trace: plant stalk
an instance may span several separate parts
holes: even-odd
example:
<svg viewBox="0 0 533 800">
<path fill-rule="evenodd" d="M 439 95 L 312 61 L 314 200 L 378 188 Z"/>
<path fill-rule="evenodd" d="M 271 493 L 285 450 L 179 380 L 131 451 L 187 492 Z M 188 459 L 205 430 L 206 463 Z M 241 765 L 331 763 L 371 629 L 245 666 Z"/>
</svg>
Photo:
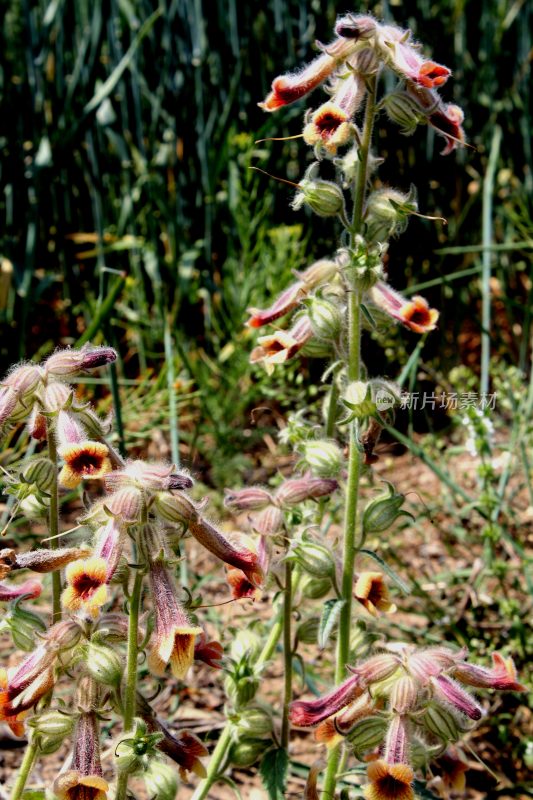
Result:
<svg viewBox="0 0 533 800">
<path fill-rule="evenodd" d="M 359 423 L 355 420 L 350 426 L 348 473 L 344 524 L 341 590 L 341 598 L 344 602 L 340 612 L 337 645 L 335 676 L 335 684 L 341 683 L 345 677 L 347 664 L 349 660 L 352 611 L 353 580 L 355 560 L 357 552 L 355 544 L 358 519 L 358 502 L 361 459 L 358 444 Z M 368 162 L 376 109 L 377 78 L 374 78 L 369 89 L 366 106 L 362 140 L 359 156 L 359 166 L 357 174 L 354 195 L 354 208 L 351 229 L 351 241 L 360 232 L 367 185 Z M 354 280 L 350 280 L 348 315 L 349 337 L 349 348 L 347 368 L 347 375 L 350 382 L 360 380 L 361 370 L 361 288 Z M 334 800 L 336 781 L 341 754 L 341 746 L 338 745 L 330 750 L 322 793 L 323 800 Z"/>
<path fill-rule="evenodd" d="M 49 543 L 50 549 L 58 549 L 59 545 L 58 537 L 59 531 L 59 505 L 58 482 L 58 458 L 57 447 L 54 434 L 49 423 L 47 423 L 47 436 L 48 456 L 54 467 L 53 472 L 53 481 L 50 490 L 49 523 Z M 61 619 L 62 612 L 61 607 L 61 573 L 57 570 L 52 573 L 52 623 L 54 624 Z"/>
<path fill-rule="evenodd" d="M 32 742 L 27 745 L 23 760 L 19 769 L 18 775 L 9 800 L 20 800 L 33 767 L 38 754 L 38 747 Z"/>
<path fill-rule="evenodd" d="M 281 746 L 287 750 L 288 749 L 290 733 L 289 710 L 290 704 L 292 697 L 292 625 L 292 581 L 293 565 L 288 560 L 285 564 L 285 584 L 283 608 L 283 648 L 284 670 L 284 696 L 282 717 L 281 738 Z"/>
</svg>

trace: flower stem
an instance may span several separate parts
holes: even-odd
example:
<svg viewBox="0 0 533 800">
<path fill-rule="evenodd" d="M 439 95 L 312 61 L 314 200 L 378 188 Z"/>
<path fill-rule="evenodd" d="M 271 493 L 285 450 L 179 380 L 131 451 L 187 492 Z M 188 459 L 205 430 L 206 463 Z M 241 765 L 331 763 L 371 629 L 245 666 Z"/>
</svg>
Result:
<svg viewBox="0 0 533 800">
<path fill-rule="evenodd" d="M 344 602 L 340 613 L 336 657 L 335 684 L 341 683 L 344 678 L 350 655 L 353 579 L 355 560 L 357 552 L 355 544 L 358 519 L 358 502 L 361 461 L 358 444 L 359 425 L 357 420 L 350 424 L 348 471 L 344 525 L 341 591 L 341 598 Z M 367 181 L 368 161 L 376 108 L 377 79 L 373 78 L 366 104 L 362 141 L 359 153 L 359 166 L 357 174 L 354 195 L 354 208 L 351 229 L 351 238 L 358 234 L 361 229 Z M 361 342 L 361 287 L 354 281 L 350 279 L 348 312 L 349 348 L 347 367 L 347 374 L 349 382 L 360 380 L 361 368 L 360 346 Z M 334 800 L 336 780 L 342 748 L 338 745 L 330 750 L 322 795 L 323 800 Z"/>
<path fill-rule="evenodd" d="M 59 506 L 58 483 L 58 457 L 56 441 L 51 426 L 47 423 L 47 436 L 48 456 L 54 467 L 53 472 L 53 481 L 50 490 L 49 521 L 49 541 L 51 550 L 59 547 L 58 537 L 59 531 Z M 61 573 L 57 570 L 52 573 L 52 624 L 58 622 L 61 618 Z"/>
<path fill-rule="evenodd" d="M 10 800 L 19 800 L 21 797 L 28 779 L 30 775 L 38 753 L 38 746 L 32 742 L 27 746 L 18 774 L 17 778 L 10 797 Z"/>
<path fill-rule="evenodd" d="M 132 731 L 137 703 L 137 672 L 138 650 L 138 627 L 143 577 L 142 571 L 137 568 L 130 602 L 129 617 L 127 651 L 126 682 L 124 700 L 123 727 L 125 733 Z M 128 772 L 121 772 L 118 777 L 115 800 L 126 800 L 128 781 Z"/>
<path fill-rule="evenodd" d="M 283 647 L 284 669 L 284 696 L 282 717 L 281 738 L 281 746 L 288 750 L 290 731 L 289 712 L 289 708 L 292 697 L 292 583 L 292 579 L 293 565 L 288 560 L 285 564 L 285 581 L 283 611 Z"/>
<path fill-rule="evenodd" d="M 191 800 L 206 800 L 213 785 L 217 780 L 221 772 L 222 767 L 232 741 L 232 725 L 228 722 L 225 726 L 212 753 L 207 769 L 206 776 L 196 789 Z M 284 628 L 284 614 L 282 610 L 277 616 L 269 635 L 255 664 L 256 669 L 260 669 L 264 664 L 270 660 L 275 650 Z"/>
</svg>

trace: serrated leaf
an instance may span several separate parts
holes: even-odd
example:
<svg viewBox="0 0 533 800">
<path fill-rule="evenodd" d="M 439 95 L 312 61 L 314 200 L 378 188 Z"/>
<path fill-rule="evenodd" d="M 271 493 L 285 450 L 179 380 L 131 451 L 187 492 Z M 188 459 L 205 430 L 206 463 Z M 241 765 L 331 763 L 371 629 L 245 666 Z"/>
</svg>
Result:
<svg viewBox="0 0 533 800">
<path fill-rule="evenodd" d="M 362 548 L 359 552 L 368 556 L 378 563 L 379 565 L 386 574 L 394 583 L 398 587 L 402 594 L 407 595 L 411 593 L 411 589 L 409 585 L 405 583 L 391 567 L 374 551 L 364 548 Z"/>
<path fill-rule="evenodd" d="M 269 796 L 269 800 L 284 800 L 285 794 L 286 779 L 289 762 L 288 752 L 283 748 L 269 750 L 261 760 L 260 773 L 263 785 Z"/>
<path fill-rule="evenodd" d="M 331 599 L 325 602 L 319 626 L 317 641 L 319 648 L 323 649 L 326 645 L 333 630 L 338 621 L 341 610 L 345 603 L 345 600 Z"/>
</svg>

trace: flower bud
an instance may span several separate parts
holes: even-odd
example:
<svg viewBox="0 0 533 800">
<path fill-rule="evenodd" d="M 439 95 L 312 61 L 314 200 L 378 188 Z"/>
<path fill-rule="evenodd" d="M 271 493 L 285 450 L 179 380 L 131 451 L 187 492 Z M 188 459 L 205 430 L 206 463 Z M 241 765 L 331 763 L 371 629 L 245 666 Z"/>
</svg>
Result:
<svg viewBox="0 0 533 800">
<path fill-rule="evenodd" d="M 299 624 L 297 628 L 296 635 L 298 640 L 306 644 L 317 644 L 320 622 L 319 617 L 312 617 Z M 329 584 L 328 591 L 331 585 Z"/>
<path fill-rule="evenodd" d="M 31 551 L 17 555 L 14 563 L 13 568 L 18 569 L 29 569 L 38 573 L 46 573 L 61 569 L 73 561 L 88 556 L 90 552 L 87 547 L 71 547 L 69 548 L 60 548 L 56 550 L 40 549 Z"/>
<path fill-rule="evenodd" d="M 385 738 L 387 730 L 387 719 L 377 716 L 370 716 L 358 721 L 351 730 L 347 736 L 347 740 L 354 750 L 356 757 L 361 761 L 363 755 L 381 744 Z"/>
<path fill-rule="evenodd" d="M 171 494 L 168 492 L 161 492 L 156 494 L 153 504 L 153 510 L 157 516 L 165 521 L 187 525 L 192 521 L 198 519 L 198 512 L 194 503 L 185 495 L 181 493 L 177 494 Z"/>
<path fill-rule="evenodd" d="M 366 233 L 368 241 L 375 242 L 385 242 L 393 236 L 403 233 L 407 227 L 409 215 L 418 211 L 418 205 L 416 199 L 416 190 L 412 186 L 408 195 L 390 188 L 379 190 L 372 193 L 367 201 L 364 218 L 366 225 Z"/>
<path fill-rule="evenodd" d="M 46 439 L 47 429 L 46 417 L 39 411 L 40 407 L 36 404 L 35 404 L 28 420 L 28 432 L 30 437 L 38 441 L 43 441 Z"/>
<path fill-rule="evenodd" d="M 304 597 L 311 599 L 320 599 L 329 593 L 332 586 L 332 582 L 330 578 L 315 578 L 307 575 L 304 579 L 302 586 L 302 593 Z"/>
<path fill-rule="evenodd" d="M 362 381 L 352 381 L 347 387 L 341 398 L 343 403 L 350 411 L 350 419 L 362 419 L 376 413 L 376 406 L 372 398 L 372 393 L 370 384 Z"/>
<path fill-rule="evenodd" d="M 426 116 L 421 112 L 420 108 L 414 99 L 406 91 L 396 91 L 386 95 L 383 100 L 382 104 L 390 120 L 394 123 L 400 126 L 400 132 L 404 135 L 409 136 L 414 133 L 418 125 L 426 122 Z"/>
<path fill-rule="evenodd" d="M 343 321 L 343 316 L 341 311 L 337 305 L 331 301 L 321 297 L 315 296 L 306 303 L 311 326 L 314 336 L 321 340 L 332 341 L 336 340 L 340 333 Z"/>
<path fill-rule="evenodd" d="M 16 392 L 11 387 L 3 385 L 5 386 L 0 386 L 0 428 L 10 419 L 17 404 L 18 400 Z"/>
<path fill-rule="evenodd" d="M 379 533 L 386 531 L 400 516 L 406 516 L 413 517 L 409 513 L 401 509 L 405 499 L 405 495 L 395 492 L 393 485 L 387 481 L 388 489 L 388 494 L 382 495 L 371 501 L 366 507 L 363 513 L 362 525 L 365 535 Z"/>
<path fill-rule="evenodd" d="M 34 484 L 36 488 L 43 492 L 49 492 L 55 482 L 57 475 L 57 469 L 49 459 L 44 457 L 39 457 L 30 460 L 26 467 L 22 470 L 21 475 L 22 480 L 29 484 Z"/>
<path fill-rule="evenodd" d="M 259 687 L 259 682 L 256 676 L 252 672 L 248 675 L 240 677 L 232 674 L 225 679 L 224 688 L 226 693 L 236 708 L 240 708 L 245 706 L 253 700 Z"/>
<path fill-rule="evenodd" d="M 235 660 L 240 660 L 247 655 L 253 660 L 258 656 L 262 648 L 262 643 L 260 637 L 252 630 L 243 629 L 236 634 L 231 643 L 230 654 L 231 658 Z"/>
<path fill-rule="evenodd" d="M 4 618 L 10 630 L 14 644 L 20 650 L 27 652 L 33 652 L 35 645 L 36 633 L 43 634 L 46 630 L 46 626 L 41 618 L 33 612 L 14 604 L 10 613 Z"/>
<path fill-rule="evenodd" d="M 248 708 L 241 713 L 238 720 L 235 725 L 235 728 L 239 741 L 244 737 L 260 739 L 270 738 L 272 731 L 272 717 L 267 711 L 261 708 Z"/>
<path fill-rule="evenodd" d="M 456 716 L 450 711 L 435 703 L 428 704 L 428 706 L 421 720 L 424 727 L 431 733 L 443 742 L 452 742 L 456 741 L 460 738 L 461 730 Z"/>
<path fill-rule="evenodd" d="M 410 676 L 405 676 L 398 679 L 393 685 L 390 696 L 390 704 L 392 711 L 398 714 L 404 714 L 414 709 L 416 705 L 418 694 L 416 683 Z"/>
<path fill-rule="evenodd" d="M 298 274 L 300 281 L 304 283 L 309 290 L 330 282 L 338 272 L 338 267 L 337 262 L 325 259 L 323 259 L 316 262 L 302 272 Z"/>
<path fill-rule="evenodd" d="M 78 350 L 68 349 L 60 350 L 56 352 L 45 361 L 44 366 L 47 375 L 51 375 L 59 377 L 71 377 L 76 375 L 83 371 L 97 368 L 106 365 L 115 361 L 117 357 L 116 351 L 109 347 L 95 347 L 87 344 Z"/>
<path fill-rule="evenodd" d="M 299 189 L 292 203 L 292 208 L 297 211 L 305 204 L 309 206 L 313 212 L 320 216 L 324 217 L 335 216 L 345 212 L 344 196 L 342 190 L 335 183 L 315 177 L 318 170 L 318 165 L 316 162 L 309 167 L 299 185 Z"/>
<path fill-rule="evenodd" d="M 299 478 L 290 479 L 283 482 L 276 491 L 275 496 L 277 502 L 283 505 L 291 506 L 296 505 L 310 499 L 318 499 L 326 496 L 330 494 L 338 488 L 337 480 L 324 478 L 315 478 L 309 474 Z"/>
<path fill-rule="evenodd" d="M 33 493 L 26 496 L 19 504 L 19 509 L 26 519 L 36 521 L 46 518 L 48 514 L 49 504 L 49 498 L 40 495 L 40 494 Z"/>
<path fill-rule="evenodd" d="M 339 474 L 343 463 L 343 458 L 341 450 L 335 442 L 327 440 L 308 440 L 302 444 L 303 457 L 307 465 L 312 472 L 322 477 L 334 477 Z"/>
<path fill-rule="evenodd" d="M 43 403 L 44 411 L 49 414 L 54 414 L 63 409 L 68 409 L 71 405 L 73 394 L 70 386 L 57 381 L 48 384 L 43 394 Z"/>
<path fill-rule="evenodd" d="M 142 515 L 144 504 L 144 496 L 141 490 L 132 486 L 122 488 L 105 498 L 103 505 L 114 516 L 119 518 L 124 525 L 131 525 L 139 522 Z"/>
<path fill-rule="evenodd" d="M 278 534 L 283 528 L 283 523 L 284 519 L 282 510 L 275 505 L 270 505 L 265 508 L 262 511 L 253 521 L 253 527 L 255 531 L 263 536 L 272 536 Z"/>
<path fill-rule="evenodd" d="M 368 15 L 361 14 L 359 15 L 349 13 L 338 18 L 335 27 L 335 33 L 342 38 L 357 40 L 362 39 L 368 39 L 372 37 L 379 25 L 374 18 Z"/>
<path fill-rule="evenodd" d="M 93 679 L 99 683 L 110 686 L 114 686 L 118 685 L 122 677 L 124 670 L 124 665 L 120 655 L 110 647 L 96 643 L 91 641 L 87 648 L 87 655 L 86 666 L 89 673 Z"/>
<path fill-rule="evenodd" d="M 321 578 L 325 576 L 331 576 L 334 574 L 335 566 L 331 553 L 326 547 L 315 543 L 306 541 L 296 545 L 292 550 L 290 558 L 296 561 L 303 570 L 314 577 Z"/>
<path fill-rule="evenodd" d="M 34 735 L 38 745 L 40 754 L 48 755 L 58 750 L 67 738 L 72 734 L 74 727 L 74 720 L 72 716 L 66 714 L 56 710 L 57 711 L 46 711 L 33 718 L 29 724 L 34 728 Z"/>
<path fill-rule="evenodd" d="M 252 510 L 259 510 L 272 503 L 272 497 L 270 493 L 260 487 L 250 487 L 239 490 L 235 490 L 225 489 L 224 505 L 228 508 L 239 511 Z"/>
<path fill-rule="evenodd" d="M 231 763 L 239 767 L 248 767 L 255 763 L 265 751 L 265 742 L 261 739 L 243 739 L 232 745 L 229 754 L 229 759 Z"/>
<path fill-rule="evenodd" d="M 178 779 L 175 770 L 163 761 L 157 760 L 151 763 L 149 769 L 145 772 L 144 777 L 145 784 L 148 797 L 157 798 L 157 800 L 175 800 L 178 789 Z"/>
<path fill-rule="evenodd" d="M 322 359 L 330 357 L 332 353 L 332 346 L 331 342 L 324 339 L 319 339 L 312 336 L 301 349 L 301 355 L 307 358 L 311 358 Z"/>
<path fill-rule="evenodd" d="M 43 377 L 42 369 L 38 366 L 33 364 L 22 364 L 14 369 L 2 382 L 2 385 L 10 387 L 14 390 L 18 398 L 24 399 L 33 394 L 36 390 Z"/>
</svg>

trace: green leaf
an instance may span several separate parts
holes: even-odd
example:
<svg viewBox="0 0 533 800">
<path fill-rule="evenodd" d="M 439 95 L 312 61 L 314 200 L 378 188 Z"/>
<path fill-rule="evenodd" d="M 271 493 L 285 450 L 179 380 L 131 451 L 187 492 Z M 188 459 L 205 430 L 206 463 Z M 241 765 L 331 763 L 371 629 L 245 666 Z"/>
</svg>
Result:
<svg viewBox="0 0 533 800">
<path fill-rule="evenodd" d="M 345 603 L 345 600 L 331 599 L 325 602 L 320 622 L 317 640 L 319 648 L 323 649 L 326 645 L 333 630 L 338 621 L 341 610 Z"/>
<path fill-rule="evenodd" d="M 370 557 L 379 564 L 379 565 L 387 575 L 395 584 L 404 595 L 407 595 L 411 593 L 411 589 L 409 585 L 404 582 L 397 574 L 378 554 L 371 550 L 364 548 L 362 548 L 359 552 Z"/>
<path fill-rule="evenodd" d="M 284 800 L 285 794 L 286 779 L 289 763 L 288 752 L 283 748 L 269 750 L 261 760 L 260 773 L 264 787 L 268 793 L 270 800 Z"/>
</svg>

